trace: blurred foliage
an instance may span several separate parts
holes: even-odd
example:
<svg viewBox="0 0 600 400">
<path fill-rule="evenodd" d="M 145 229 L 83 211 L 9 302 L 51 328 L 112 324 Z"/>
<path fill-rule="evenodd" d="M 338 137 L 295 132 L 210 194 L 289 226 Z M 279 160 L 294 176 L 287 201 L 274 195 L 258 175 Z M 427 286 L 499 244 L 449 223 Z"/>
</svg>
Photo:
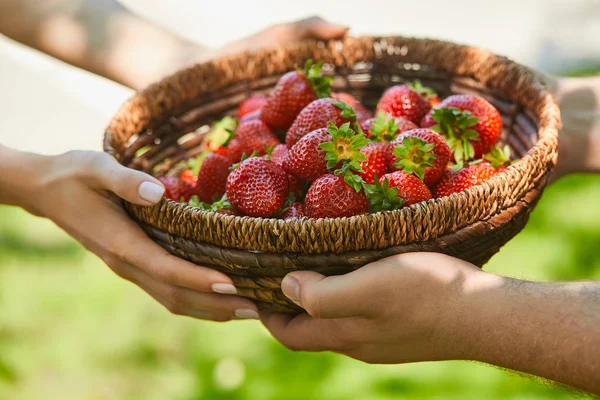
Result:
<svg viewBox="0 0 600 400">
<path fill-rule="evenodd" d="M 225 324 L 209 323 L 171 315 L 136 287 L 118 278 L 98 260 L 48 221 L 30 216 L 18 209 L 3 207 L 0 211 L 0 399 L 122 400 L 277 399 L 322 399 L 341 400 L 357 398 L 371 400 L 398 399 L 569 399 L 572 393 L 508 371 L 469 362 L 445 362 L 390 366 L 371 366 L 334 354 L 293 353 L 275 342 L 257 321 L 236 321 Z M 600 241 L 600 208 L 596 206 L 600 193 L 600 176 L 570 176 L 561 180 L 547 189 L 524 231 L 501 250 L 485 268 L 490 271 L 519 278 L 537 280 L 600 279 L 600 254 L 593 250 Z"/>
</svg>

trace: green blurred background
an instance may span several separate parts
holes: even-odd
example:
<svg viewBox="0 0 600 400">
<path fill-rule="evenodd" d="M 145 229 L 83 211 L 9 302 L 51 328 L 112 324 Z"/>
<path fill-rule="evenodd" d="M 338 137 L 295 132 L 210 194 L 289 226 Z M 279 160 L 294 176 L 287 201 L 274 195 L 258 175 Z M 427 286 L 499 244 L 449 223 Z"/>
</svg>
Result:
<svg viewBox="0 0 600 400">
<path fill-rule="evenodd" d="M 82 400 L 118 399 L 122 400 L 265 399 L 437 399 L 560 399 L 574 396 L 567 391 L 489 366 L 468 362 L 443 362 L 393 366 L 372 366 L 333 354 L 293 353 L 275 342 L 257 321 L 235 321 L 224 324 L 208 323 L 171 315 L 135 286 L 118 278 L 96 258 L 48 221 L 33 217 L 18 209 L 0 207 L 0 399 L 38 400 L 43 399 Z M 596 200 L 600 197 L 600 176 L 569 176 L 547 189 L 525 230 L 512 241 L 486 266 L 487 270 L 514 277 L 535 280 L 600 279 L 600 256 L 594 249 L 600 241 L 600 209 Z"/>
</svg>

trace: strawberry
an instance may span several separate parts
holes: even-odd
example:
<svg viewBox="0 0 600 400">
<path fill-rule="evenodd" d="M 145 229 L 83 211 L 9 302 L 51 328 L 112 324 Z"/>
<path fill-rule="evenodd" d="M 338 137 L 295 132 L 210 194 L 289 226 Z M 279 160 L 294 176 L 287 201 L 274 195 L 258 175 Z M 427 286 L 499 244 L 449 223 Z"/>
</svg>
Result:
<svg viewBox="0 0 600 400">
<path fill-rule="evenodd" d="M 332 78 L 322 76 L 320 72 L 322 65 L 321 61 L 314 66 L 312 60 L 307 60 L 304 71 L 298 70 L 289 72 L 281 77 L 272 91 L 261 111 L 260 119 L 273 129 L 286 130 L 290 127 L 301 110 L 311 102 L 319 98 L 329 97 Z"/>
<path fill-rule="evenodd" d="M 452 95 L 445 99 L 421 121 L 421 127 L 429 127 L 445 136 L 454 155 L 455 162 L 459 164 L 480 157 L 491 150 L 491 148 L 496 142 L 502 130 L 502 121 L 498 110 L 483 98 L 470 95 Z"/>
<path fill-rule="evenodd" d="M 325 160 L 326 152 L 319 147 L 323 143 L 332 141 L 332 137 L 326 128 L 320 128 L 303 137 L 293 146 L 289 150 L 284 160 L 284 167 L 287 172 L 292 175 L 307 181 L 313 181 L 327 172 L 327 161 Z"/>
<path fill-rule="evenodd" d="M 238 120 L 240 120 L 245 116 L 253 112 L 259 111 L 263 108 L 267 101 L 267 99 L 265 96 L 257 95 L 253 95 L 242 102 L 238 108 Z"/>
<path fill-rule="evenodd" d="M 409 120 L 403 117 L 392 117 L 386 114 L 382 111 L 380 111 L 376 118 L 371 118 L 366 120 L 361 123 L 361 128 L 372 141 L 393 141 L 397 136 L 399 134 L 406 131 L 418 128 L 418 126 Z"/>
<path fill-rule="evenodd" d="M 496 169 L 498 173 L 505 171 L 512 162 L 510 158 L 511 154 L 510 147 L 506 144 L 502 149 L 497 145 L 492 148 L 491 151 L 483 156 L 483 159 L 491 164 Z"/>
<path fill-rule="evenodd" d="M 372 117 L 372 113 L 364 106 L 353 96 L 348 93 L 342 92 L 332 93 L 331 96 L 333 99 L 341 101 L 351 106 L 356 112 L 357 120 L 360 122 L 364 121 Z"/>
<path fill-rule="evenodd" d="M 229 158 L 216 154 L 210 154 L 203 159 L 198 175 L 196 185 L 196 191 L 200 201 L 207 203 L 211 203 L 216 199 L 224 195 L 228 175 L 230 173 L 229 168 L 232 163 Z"/>
<path fill-rule="evenodd" d="M 269 155 L 271 160 L 285 170 L 284 164 L 285 158 L 288 153 L 288 147 L 284 144 L 277 144 L 271 151 Z M 305 189 L 305 183 L 300 180 L 293 175 L 287 174 L 288 178 L 289 188 L 290 193 L 294 193 L 295 197 L 300 198 L 303 196 Z"/>
<path fill-rule="evenodd" d="M 293 202 L 287 207 L 283 213 L 280 218 L 286 220 L 297 218 L 301 218 L 306 216 L 305 207 L 303 203 L 297 202 Z"/>
<path fill-rule="evenodd" d="M 233 136 L 232 132 L 237 128 L 237 122 L 234 118 L 227 116 L 214 124 L 212 130 L 206 134 L 205 141 L 207 149 L 216 154 L 227 156 L 227 147 Z"/>
<path fill-rule="evenodd" d="M 380 178 L 380 184 L 384 184 L 386 180 L 390 188 L 398 188 L 397 196 L 403 200 L 403 206 L 407 207 L 417 203 L 431 199 L 432 195 L 428 187 L 424 183 L 424 182 L 414 175 L 401 171 L 397 171 L 387 174 Z"/>
<path fill-rule="evenodd" d="M 407 173 L 413 173 L 428 186 L 431 187 L 440 179 L 446 169 L 451 157 L 450 149 L 443 137 L 434 131 L 429 129 L 414 129 L 401 134 L 391 143 L 394 147 L 392 156 L 390 158 L 390 169 L 395 170 L 401 170 Z"/>
<path fill-rule="evenodd" d="M 228 145 L 228 156 L 232 163 L 239 162 L 244 154 L 249 155 L 256 151 L 260 155 L 265 154 L 268 147 L 279 144 L 278 139 L 264 122 L 259 120 L 255 120 L 242 123 L 238 127 L 235 132 L 234 137 Z"/>
<path fill-rule="evenodd" d="M 299 113 L 286 135 L 286 145 L 290 148 L 301 138 L 307 134 L 319 128 L 326 128 L 332 121 L 337 127 L 347 121 L 341 116 L 342 110 L 333 103 L 337 101 L 330 98 L 324 98 L 313 101 L 309 104 Z"/>
<path fill-rule="evenodd" d="M 342 175 L 326 174 L 314 181 L 308 190 L 305 201 L 305 207 L 306 215 L 311 218 L 337 218 L 363 214 L 369 211 L 369 203 L 367 197 L 364 191 L 358 191 L 347 183 Z"/>
<path fill-rule="evenodd" d="M 392 152 L 392 144 L 389 142 L 371 142 L 360 150 L 365 155 L 366 160 L 360 163 L 362 170 L 359 174 L 365 182 L 373 184 L 375 177 L 375 175 L 382 176 L 388 172 L 388 167 L 390 156 Z"/>
<path fill-rule="evenodd" d="M 197 177 L 191 169 L 187 169 L 183 171 L 182 172 L 179 178 L 184 181 L 193 186 L 195 186 L 196 185 Z"/>
<path fill-rule="evenodd" d="M 227 179 L 226 188 L 227 197 L 232 205 L 244 214 L 255 217 L 269 217 L 278 212 L 286 200 L 289 193 L 287 177 L 285 171 L 271 160 L 267 160 L 261 157 L 252 157 L 242 161 L 230 174 Z"/>
<path fill-rule="evenodd" d="M 407 85 L 397 85 L 391 87 L 384 92 L 377 106 L 377 112 L 383 111 L 395 117 L 403 116 L 416 124 L 420 122 L 424 115 L 428 113 L 431 108 L 427 100 L 420 96 L 417 92 Z"/>
<path fill-rule="evenodd" d="M 239 123 L 242 124 L 240 123 L 256 120 L 260 120 L 261 112 L 261 110 L 256 110 L 254 111 L 249 113 L 244 115 L 244 116 L 239 119 Z"/>
<path fill-rule="evenodd" d="M 460 192 L 466 189 L 480 184 L 488 180 L 497 174 L 499 172 L 489 163 L 484 161 L 469 165 L 461 169 L 457 170 L 455 168 L 447 169 L 441 179 L 437 186 L 436 193 L 436 197 L 438 198 L 451 195 L 451 194 Z"/>
<path fill-rule="evenodd" d="M 177 177 L 165 177 L 167 176 L 158 178 L 165 187 L 165 192 L 164 197 L 178 202 L 183 201 L 187 201 L 195 194 L 195 187 L 186 181 L 181 179 Z"/>
<path fill-rule="evenodd" d="M 436 92 L 432 88 L 425 86 L 423 86 L 419 79 L 407 84 L 409 86 L 428 102 L 431 107 L 437 106 L 441 102 Z"/>
</svg>

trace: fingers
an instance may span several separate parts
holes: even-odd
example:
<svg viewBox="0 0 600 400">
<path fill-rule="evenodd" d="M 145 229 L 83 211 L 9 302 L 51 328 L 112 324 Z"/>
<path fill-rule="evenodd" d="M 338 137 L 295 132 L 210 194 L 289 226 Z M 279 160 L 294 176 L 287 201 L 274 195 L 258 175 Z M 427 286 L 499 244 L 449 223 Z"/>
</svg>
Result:
<svg viewBox="0 0 600 400">
<path fill-rule="evenodd" d="M 306 310 L 308 314 L 316 318 L 342 318 L 360 315 L 367 313 L 366 307 L 370 291 L 362 285 L 358 271 L 339 276 L 326 277 L 313 271 L 299 271 L 288 274 L 282 281 L 282 291 L 291 300 Z"/>
<path fill-rule="evenodd" d="M 305 314 L 294 316 L 289 314 L 273 313 L 260 313 L 261 321 L 273 336 L 277 340 L 286 347 L 295 351 L 331 351 L 344 352 L 351 348 L 351 342 L 344 337 L 344 326 L 340 325 L 339 320 L 333 320 L 317 319 Z"/>
<path fill-rule="evenodd" d="M 87 162 L 79 164 L 86 169 L 85 175 L 97 189 L 108 190 L 114 193 L 118 196 L 130 202 L 141 205 L 152 205 L 158 203 L 163 196 L 165 189 L 161 182 L 155 178 L 143 172 L 124 167 L 108 154 L 92 152 L 81 152 L 86 154 L 81 155 L 87 158 Z"/>
<path fill-rule="evenodd" d="M 298 38 L 310 38 L 322 40 L 335 40 L 343 38 L 346 34 L 349 28 L 338 24 L 331 23 L 319 17 L 314 16 L 295 23 L 298 33 Z"/>
</svg>

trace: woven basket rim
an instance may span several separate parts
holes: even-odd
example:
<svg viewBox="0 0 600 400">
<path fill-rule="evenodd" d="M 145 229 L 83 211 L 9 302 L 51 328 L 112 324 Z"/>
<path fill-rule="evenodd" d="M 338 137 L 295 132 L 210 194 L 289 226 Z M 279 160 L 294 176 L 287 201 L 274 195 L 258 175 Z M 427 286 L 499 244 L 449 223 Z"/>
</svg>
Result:
<svg viewBox="0 0 600 400">
<path fill-rule="evenodd" d="M 271 229 L 276 231 L 292 225 L 301 229 L 316 229 L 315 224 L 319 224 L 319 230 L 329 230 L 328 225 L 351 224 L 374 224 L 384 217 L 402 221 L 419 210 L 437 205 L 446 205 L 451 203 L 472 204 L 473 199 L 496 194 L 501 188 L 514 191 L 521 190 L 521 197 L 527 192 L 522 188 L 511 188 L 510 184 L 528 175 L 528 170 L 540 170 L 529 182 L 532 186 L 549 174 L 556 162 L 557 152 L 557 136 L 560 125 L 560 112 L 553 96 L 546 86 L 542 75 L 507 58 L 496 55 L 490 51 L 475 47 L 443 41 L 399 36 L 381 37 L 350 37 L 341 41 L 329 42 L 307 41 L 277 48 L 246 52 L 195 65 L 180 71 L 137 93 L 119 108 L 105 132 L 104 143 L 104 150 L 119 159 L 119 153 L 115 146 L 119 137 L 123 139 L 123 133 L 118 133 L 118 125 L 114 123 L 128 118 L 132 105 L 144 102 L 164 89 L 160 83 L 179 80 L 199 70 L 208 71 L 218 70 L 226 66 L 243 64 L 247 59 L 256 60 L 260 57 L 276 57 L 279 53 L 292 52 L 305 48 L 320 49 L 324 47 L 333 53 L 336 48 L 358 44 L 366 46 L 384 42 L 403 43 L 449 47 L 468 54 L 473 53 L 482 59 L 482 70 L 487 62 L 499 70 L 486 80 L 485 85 L 501 90 L 502 76 L 506 71 L 513 73 L 524 86 L 536 95 L 539 125 L 537 140 L 524 156 L 501 173 L 482 184 L 444 198 L 434 199 L 398 210 L 340 218 L 328 218 L 320 219 L 306 218 L 290 220 L 223 215 L 206 211 L 164 198 L 155 208 L 174 217 L 188 214 L 196 221 L 205 220 L 221 221 L 228 224 L 234 221 L 245 223 L 259 224 L 262 228 L 266 222 Z M 499 197 L 495 212 L 507 208 L 517 200 L 507 202 Z M 141 207 L 129 203 L 125 204 L 130 211 Z M 471 222 L 485 218 L 490 216 L 478 215 Z M 474 76 L 478 73 L 485 73 L 474 69 Z M 193 237 L 193 233 L 182 236 Z M 512 97 L 515 93 L 505 93 Z M 456 74 L 456 70 L 447 72 Z"/>
</svg>

